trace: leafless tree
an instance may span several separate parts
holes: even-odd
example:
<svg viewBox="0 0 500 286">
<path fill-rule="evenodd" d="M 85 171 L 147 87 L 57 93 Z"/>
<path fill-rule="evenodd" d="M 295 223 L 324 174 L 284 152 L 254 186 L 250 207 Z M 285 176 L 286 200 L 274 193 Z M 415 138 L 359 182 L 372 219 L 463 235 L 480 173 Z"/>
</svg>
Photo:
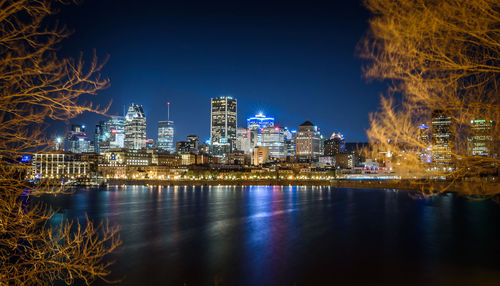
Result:
<svg viewBox="0 0 500 286">
<path fill-rule="evenodd" d="M 102 109 L 82 101 L 83 96 L 91 95 L 108 86 L 109 81 L 98 76 L 102 67 L 95 55 L 89 65 L 85 64 L 82 56 L 77 60 L 58 57 L 56 52 L 61 41 L 70 34 L 65 27 L 55 24 L 49 27 L 47 17 L 57 12 L 55 5 L 66 4 L 61 1 L 41 0 L 0 0 L 0 207 L 0 284 L 24 285 L 52 284 L 56 279 L 70 284 L 79 278 L 88 284 L 97 279 L 106 279 L 109 264 L 102 259 L 120 245 L 118 228 L 107 223 L 94 224 L 90 219 L 83 224 L 66 220 L 55 228 L 50 221 L 55 212 L 46 205 L 27 202 L 32 196 L 47 193 L 64 193 L 65 188 L 40 185 L 34 188 L 26 183 L 25 174 L 29 167 L 17 162 L 19 156 L 48 148 L 50 141 L 45 132 L 48 120 L 67 120 L 85 112 L 105 113 L 107 108 Z"/>
</svg>

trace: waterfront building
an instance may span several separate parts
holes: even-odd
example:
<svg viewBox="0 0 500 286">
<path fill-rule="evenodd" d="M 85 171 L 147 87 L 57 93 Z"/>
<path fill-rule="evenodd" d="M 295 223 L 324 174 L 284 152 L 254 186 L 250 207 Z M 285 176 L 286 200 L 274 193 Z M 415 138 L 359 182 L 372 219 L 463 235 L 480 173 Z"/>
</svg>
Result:
<svg viewBox="0 0 500 286">
<path fill-rule="evenodd" d="M 444 168 L 452 163 L 452 154 L 455 149 L 455 135 L 454 131 L 455 127 L 450 113 L 446 111 L 442 110 L 434 110 L 432 113 L 432 162 L 436 168 Z"/>
<path fill-rule="evenodd" d="M 326 139 L 324 142 L 324 151 L 323 155 L 326 156 L 334 156 L 345 151 L 345 143 L 344 136 L 340 133 L 333 132 L 330 138 L 331 139 Z"/>
<path fill-rule="evenodd" d="M 70 131 L 68 133 L 65 140 L 66 146 L 65 150 L 74 153 L 80 153 L 89 152 L 91 146 L 90 141 L 87 136 L 85 125 L 79 125 L 73 124 Z"/>
<path fill-rule="evenodd" d="M 351 169 L 359 165 L 360 159 L 358 153 L 353 151 L 345 151 L 347 152 L 340 153 L 335 155 L 335 166 L 339 168 L 346 169 Z"/>
<path fill-rule="evenodd" d="M 296 156 L 301 160 L 309 161 L 311 160 L 315 160 L 321 155 L 320 150 L 320 144 L 321 138 L 318 130 L 316 126 L 307 119 L 303 124 L 300 125 L 297 133 L 296 140 Z"/>
<path fill-rule="evenodd" d="M 244 153 L 245 154 L 251 154 L 252 150 L 251 143 L 251 133 L 249 129 L 245 128 L 237 128 L 237 132 L 235 144 L 235 149 Z"/>
<path fill-rule="evenodd" d="M 494 151 L 493 148 L 493 133 L 494 121 L 490 120 L 479 119 L 477 120 L 471 120 L 472 135 L 469 139 L 469 153 L 473 156 L 480 156 L 491 157 Z"/>
<path fill-rule="evenodd" d="M 128 111 L 125 118 L 126 119 L 125 126 L 125 148 L 136 150 L 142 149 L 146 147 L 146 117 L 142 105 L 132 103 L 129 107 Z"/>
<path fill-rule="evenodd" d="M 268 162 L 269 154 L 269 147 L 259 146 L 253 149 L 253 154 L 252 158 L 253 164 L 257 166 L 265 163 Z"/>
<path fill-rule="evenodd" d="M 33 155 L 32 162 L 32 168 L 30 176 L 33 179 L 54 179 L 56 180 L 69 179 L 88 178 L 90 173 L 89 162 L 82 160 L 80 154 L 67 153 L 61 152 L 49 152 L 47 153 L 37 153 Z"/>
<path fill-rule="evenodd" d="M 266 127 L 262 129 L 261 133 L 261 146 L 268 147 L 269 155 L 271 158 L 280 159 L 285 159 L 286 155 L 285 136 L 285 132 L 284 128 L 273 126 L 275 127 Z"/>
<path fill-rule="evenodd" d="M 237 121 L 237 100 L 229 96 L 221 96 L 211 99 L 211 109 L 210 134 L 211 150 L 212 154 L 223 159 L 233 150 L 236 137 Z"/>
</svg>

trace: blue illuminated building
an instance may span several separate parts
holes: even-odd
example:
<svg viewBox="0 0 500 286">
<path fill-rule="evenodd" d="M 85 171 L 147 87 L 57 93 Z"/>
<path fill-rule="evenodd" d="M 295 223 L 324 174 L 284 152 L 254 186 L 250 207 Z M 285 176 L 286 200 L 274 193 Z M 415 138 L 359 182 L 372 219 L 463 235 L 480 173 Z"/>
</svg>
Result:
<svg viewBox="0 0 500 286">
<path fill-rule="evenodd" d="M 268 127 L 274 127 L 274 117 L 266 117 L 264 114 L 260 113 L 252 117 L 248 118 L 247 121 L 247 128 L 250 130 L 256 130 L 260 129 L 261 130 Z"/>
</svg>

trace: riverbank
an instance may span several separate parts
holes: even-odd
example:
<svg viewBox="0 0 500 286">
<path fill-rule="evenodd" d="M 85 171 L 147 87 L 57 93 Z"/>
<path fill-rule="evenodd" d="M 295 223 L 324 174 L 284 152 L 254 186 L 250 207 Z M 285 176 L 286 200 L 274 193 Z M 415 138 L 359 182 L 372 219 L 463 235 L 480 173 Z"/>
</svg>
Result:
<svg viewBox="0 0 500 286">
<path fill-rule="evenodd" d="M 170 186 L 217 186 L 221 185 L 234 186 L 249 186 L 253 185 L 264 186 L 270 186 L 274 185 L 283 186 L 321 186 L 351 188 L 375 188 L 394 189 L 425 192 L 437 192 L 448 191 L 472 195 L 483 194 L 495 194 L 500 192 L 500 184 L 496 182 L 468 182 L 452 183 L 448 181 L 430 181 L 408 180 L 278 180 L 274 179 L 256 180 L 130 180 L 110 179 L 105 184 L 109 186 L 120 185 L 147 185 Z"/>
</svg>

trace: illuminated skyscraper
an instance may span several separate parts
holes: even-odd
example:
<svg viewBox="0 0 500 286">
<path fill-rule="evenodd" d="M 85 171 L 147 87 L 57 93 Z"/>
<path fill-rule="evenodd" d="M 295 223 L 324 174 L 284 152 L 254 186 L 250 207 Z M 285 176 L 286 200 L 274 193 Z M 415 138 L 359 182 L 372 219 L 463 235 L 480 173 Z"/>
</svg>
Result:
<svg viewBox="0 0 500 286">
<path fill-rule="evenodd" d="M 237 128 L 237 135 L 236 139 L 235 148 L 236 150 L 244 152 L 244 154 L 251 154 L 253 147 L 252 149 L 250 142 L 251 138 L 251 133 L 249 129 L 245 128 Z"/>
<path fill-rule="evenodd" d="M 216 156 L 223 157 L 232 151 L 235 139 L 236 139 L 237 119 L 237 100 L 229 96 L 221 96 L 216 98 L 211 98 L 211 123 L 210 134 L 212 153 Z"/>
<path fill-rule="evenodd" d="M 433 164 L 437 167 L 443 167 L 452 163 L 452 152 L 454 151 L 455 147 L 454 125 L 450 114 L 443 110 L 434 110 L 432 113 L 432 160 Z"/>
<path fill-rule="evenodd" d="M 146 118 L 143 109 L 142 105 L 134 104 L 132 103 L 129 107 L 128 111 L 125 118 L 126 119 L 125 126 L 125 148 L 138 150 L 146 147 Z"/>
<path fill-rule="evenodd" d="M 484 156 L 488 157 L 492 156 L 493 151 L 493 132 L 494 122 L 491 120 L 471 120 L 472 130 L 472 136 L 469 140 L 469 148 L 471 156 Z"/>
<path fill-rule="evenodd" d="M 274 126 L 276 127 L 267 127 L 262 129 L 261 140 L 261 146 L 268 147 L 269 157 L 277 159 L 282 159 L 286 158 L 287 151 L 285 144 L 285 131 L 283 128 Z"/>
<path fill-rule="evenodd" d="M 166 151 L 170 153 L 175 153 L 174 134 L 174 121 L 170 121 L 170 102 L 167 102 L 167 121 L 158 121 L 158 148 L 162 151 Z"/>
<path fill-rule="evenodd" d="M 261 129 L 269 127 L 274 127 L 274 123 L 275 119 L 272 117 L 266 117 L 264 114 L 260 113 L 252 117 L 248 118 L 247 121 L 247 128 L 250 130 Z"/>
<path fill-rule="evenodd" d="M 82 153 L 90 151 L 90 141 L 87 136 L 86 129 L 85 125 L 72 125 L 71 131 L 67 135 L 65 140 L 66 150 L 73 153 Z"/>
<path fill-rule="evenodd" d="M 307 120 L 302 124 L 300 125 L 297 133 L 296 140 L 296 155 L 299 159 L 304 160 L 315 160 L 321 155 L 320 151 L 321 137 L 317 127 L 308 120 Z"/>
<path fill-rule="evenodd" d="M 345 151 L 345 143 L 343 135 L 340 133 L 335 133 L 335 132 L 331 135 L 330 139 L 326 139 L 324 142 L 324 156 L 334 156 L 341 153 Z"/>
<path fill-rule="evenodd" d="M 124 148 L 125 144 L 125 123 L 126 121 L 124 116 L 112 116 L 111 119 L 105 122 L 105 131 L 109 133 L 109 148 Z"/>
</svg>

